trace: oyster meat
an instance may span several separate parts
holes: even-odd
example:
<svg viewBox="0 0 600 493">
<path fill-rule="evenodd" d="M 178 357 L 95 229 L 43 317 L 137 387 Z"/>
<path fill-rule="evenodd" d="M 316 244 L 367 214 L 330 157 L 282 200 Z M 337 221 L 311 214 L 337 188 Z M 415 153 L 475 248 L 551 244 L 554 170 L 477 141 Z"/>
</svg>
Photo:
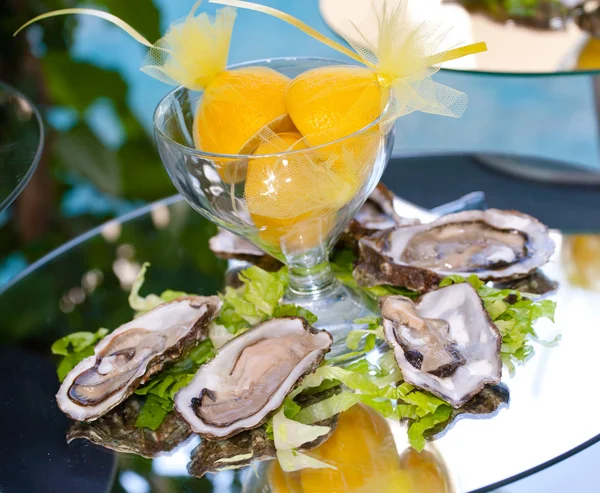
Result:
<svg viewBox="0 0 600 493">
<path fill-rule="evenodd" d="M 360 257 L 354 272 L 355 276 L 361 284 L 370 286 L 384 284 L 403 286 L 418 291 L 426 291 L 437 288 L 439 283 L 446 275 L 457 274 L 467 277 L 472 274 L 485 281 L 506 281 L 525 277 L 547 262 L 554 252 L 555 245 L 549 234 L 547 227 L 534 218 L 520 212 L 491 209 L 484 211 L 467 211 L 446 215 L 428 224 L 393 228 L 362 239 L 359 243 Z"/>
<path fill-rule="evenodd" d="M 417 387 L 431 392 L 458 408 L 483 389 L 485 385 L 496 385 L 500 382 L 502 369 L 500 354 L 502 336 L 489 317 L 476 290 L 468 282 L 449 286 L 424 294 L 415 302 L 403 296 L 389 296 L 382 298 L 381 305 L 385 339 L 392 348 L 405 381 Z"/>
<path fill-rule="evenodd" d="M 332 337 L 328 332 L 315 330 L 301 317 L 274 318 L 256 326 L 222 346 L 214 359 L 200 368 L 189 385 L 178 392 L 175 397 L 175 408 L 190 425 L 193 431 L 208 439 L 225 439 L 246 430 L 257 428 L 274 412 L 279 408 L 288 394 L 303 376 L 315 370 L 323 360 L 332 343 Z"/>
<path fill-rule="evenodd" d="M 72 419 L 80 421 L 92 421 L 103 415 L 123 401 L 154 374 L 160 371 L 166 364 L 179 358 L 185 350 L 206 337 L 206 326 L 218 313 L 221 303 L 218 297 L 189 296 L 179 298 L 171 302 L 163 304 L 120 327 L 107 336 L 96 345 L 93 355 L 85 359 L 69 372 L 62 384 L 56 397 L 59 408 Z"/>
</svg>

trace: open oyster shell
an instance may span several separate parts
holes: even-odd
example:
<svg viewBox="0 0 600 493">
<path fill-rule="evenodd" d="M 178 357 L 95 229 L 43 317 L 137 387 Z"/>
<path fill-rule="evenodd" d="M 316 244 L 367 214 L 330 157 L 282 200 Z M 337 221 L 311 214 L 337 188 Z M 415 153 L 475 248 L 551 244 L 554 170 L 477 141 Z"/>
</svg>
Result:
<svg viewBox="0 0 600 493">
<path fill-rule="evenodd" d="M 403 296 L 390 296 L 382 298 L 381 305 L 385 339 L 392 348 L 405 381 L 417 387 L 431 392 L 457 408 L 464 404 L 487 385 L 496 385 L 500 382 L 502 371 L 500 352 L 502 339 L 501 335 L 487 313 L 476 290 L 468 282 L 445 287 L 425 294 L 415 302 Z"/>
<path fill-rule="evenodd" d="M 359 283 L 370 286 L 384 284 L 402 286 L 418 291 L 428 291 L 436 288 L 445 275 L 458 274 L 466 277 L 473 274 L 485 281 L 506 281 L 525 277 L 547 262 L 554 252 L 555 245 L 549 234 L 547 227 L 531 216 L 519 212 L 494 209 L 483 211 L 467 211 L 446 215 L 428 224 L 393 228 L 362 239 L 359 243 L 360 256 L 354 274 Z"/>
<path fill-rule="evenodd" d="M 189 474 L 199 478 L 208 472 L 216 473 L 225 469 L 237 469 L 245 467 L 256 461 L 264 461 L 276 459 L 276 451 L 274 441 L 268 437 L 264 426 L 252 430 L 248 430 L 226 440 L 216 441 L 204 440 L 192 451 L 191 460 L 187 466 Z M 329 419 L 315 424 L 321 426 L 328 426 L 331 430 L 326 434 L 321 436 L 315 441 L 305 444 L 298 449 L 302 452 L 312 450 L 328 440 L 335 430 L 338 420 L 337 415 Z"/>
<path fill-rule="evenodd" d="M 208 472 L 216 473 L 224 469 L 238 469 L 247 466 L 256 461 L 264 461 L 276 459 L 276 450 L 273 439 L 268 438 L 265 427 L 261 427 L 242 432 L 228 439 L 218 441 L 204 440 L 192 451 L 191 459 L 187 467 L 189 473 L 194 476 L 201 477 Z M 329 439 L 337 427 L 339 414 L 314 424 L 320 426 L 326 426 L 330 428 L 329 432 L 313 441 L 305 443 L 298 449 L 302 452 L 311 450 L 318 447 Z M 335 387 L 315 394 L 296 396 L 295 401 L 302 408 L 310 406 L 341 392 L 341 387 Z"/>
<path fill-rule="evenodd" d="M 189 385 L 178 392 L 174 398 L 175 408 L 190 425 L 193 431 L 205 438 L 215 440 L 228 438 L 246 430 L 257 428 L 264 423 L 269 416 L 279 408 L 288 394 L 304 376 L 318 367 L 331 347 L 332 337 L 328 332 L 314 330 L 303 318 L 283 317 L 271 319 L 256 326 L 222 346 L 214 359 L 200 368 Z"/>
<path fill-rule="evenodd" d="M 153 458 L 161 453 L 170 451 L 187 439 L 191 434 L 191 430 L 185 421 L 175 413 L 169 413 L 158 428 L 154 430 L 136 427 L 135 423 L 142 407 L 143 399 L 134 394 L 113 410 L 91 423 L 81 422 L 75 422 L 67 433 L 67 443 L 77 439 L 86 439 L 96 444 L 121 453 L 132 453 L 147 458 Z"/>
<path fill-rule="evenodd" d="M 56 396 L 59 408 L 72 419 L 80 421 L 91 421 L 103 415 L 123 401 L 152 376 L 159 371 L 167 364 L 179 358 L 186 349 L 206 337 L 206 326 L 217 314 L 222 304 L 217 296 L 208 297 L 191 296 L 179 298 L 171 302 L 160 305 L 154 309 L 123 325 L 107 336 L 96 345 L 93 355 L 80 362 L 65 378 Z"/>
</svg>

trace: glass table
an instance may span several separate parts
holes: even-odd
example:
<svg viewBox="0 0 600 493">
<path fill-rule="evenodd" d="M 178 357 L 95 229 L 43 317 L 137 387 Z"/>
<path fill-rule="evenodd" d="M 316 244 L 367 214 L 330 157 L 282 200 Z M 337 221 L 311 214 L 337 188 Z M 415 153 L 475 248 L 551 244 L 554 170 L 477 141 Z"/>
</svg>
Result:
<svg viewBox="0 0 600 493">
<path fill-rule="evenodd" d="M 465 91 L 470 97 L 469 110 L 459 122 L 438 122 L 419 116 L 399 120 L 397 124 L 398 146 L 408 153 L 446 151 L 470 152 L 486 165 L 509 174 L 538 181 L 562 183 L 600 184 L 600 136 L 598 112 L 600 103 L 600 9 L 595 1 L 572 0 L 519 2 L 504 0 L 426 0 L 411 3 L 414 19 L 431 12 L 432 4 L 442 4 L 442 15 L 454 28 L 445 41 L 449 47 L 467 42 L 485 41 L 489 47 L 487 52 L 443 64 L 439 80 Z M 320 11 L 326 23 L 339 35 L 343 32 L 346 19 L 359 24 L 368 12 L 369 3 L 358 0 L 319 0 Z M 440 131 L 431 130 L 425 125 L 436 125 Z M 374 30 L 368 38 L 377 36 Z"/>
<path fill-rule="evenodd" d="M 199 439 L 193 438 L 172 452 L 153 460 L 112 452 L 81 439 L 67 444 L 64 436 L 70 422 L 58 409 L 53 398 L 58 386 L 49 346 L 57 338 L 73 331 L 115 327 L 131 318 L 126 295 L 142 261 L 152 262 L 144 289 L 154 293 L 167 288 L 207 294 L 222 290 L 227 263 L 215 258 L 208 248 L 208 238 L 215 233 L 214 227 L 189 208 L 178 196 L 150 205 L 104 225 L 72 241 L 37 262 L 0 292 L 0 390 L 4 398 L 0 413 L 0 489 L 4 493 L 36 491 L 134 492 L 259 491 L 272 476 L 268 465 L 236 472 L 228 471 L 196 480 L 185 473 L 189 455 Z M 553 234 L 559 249 L 544 273 L 561 284 L 555 296 L 558 306 L 555 323 L 539 324 L 539 335 L 546 340 L 561 332 L 562 340 L 557 348 L 536 347 L 536 355 L 512 377 L 504 374 L 504 381 L 510 389 L 510 403 L 490 419 L 462 419 L 428 448 L 428 459 L 456 492 L 484 492 L 536 472 L 600 440 L 600 422 L 596 419 L 600 396 L 595 390 L 597 350 L 600 344 L 597 322 L 600 312 L 600 235 L 592 223 L 574 223 L 577 227 Z M 383 181 L 398 184 L 394 191 L 416 188 L 400 167 L 423 168 L 423 164 L 392 161 Z M 407 454 L 405 432 L 397 423 L 390 425 L 399 455 Z M 572 210 L 572 217 L 591 216 L 594 209 L 590 202 Z M 511 194 L 489 198 L 495 206 L 512 207 Z M 457 174 L 468 169 L 448 158 Z M 409 475 L 415 460 L 403 460 Z M 534 200 L 539 191 L 533 190 L 529 194 Z"/>
<path fill-rule="evenodd" d="M 42 119 L 37 109 L 24 95 L 0 81 L 0 213 L 9 206 L 24 188 L 33 174 L 41 157 L 44 141 L 44 133 Z"/>
</svg>

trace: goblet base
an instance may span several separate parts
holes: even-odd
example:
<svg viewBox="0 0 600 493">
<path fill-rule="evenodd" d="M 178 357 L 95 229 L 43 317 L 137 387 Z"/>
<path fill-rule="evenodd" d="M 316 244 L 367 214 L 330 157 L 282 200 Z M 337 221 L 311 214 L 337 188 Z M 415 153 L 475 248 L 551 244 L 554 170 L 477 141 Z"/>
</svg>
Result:
<svg viewBox="0 0 600 493">
<path fill-rule="evenodd" d="M 289 289 L 282 302 L 301 306 L 318 317 L 318 321 L 313 325 L 317 328 L 327 330 L 333 337 L 333 343 L 327 359 L 337 359 L 352 352 L 347 346 L 346 339 L 350 331 L 365 328 L 364 324 L 356 324 L 355 319 L 376 315 L 369 307 L 367 297 L 335 280 L 327 290 L 314 295 L 300 295 Z M 351 359 L 344 359 L 344 363 L 351 361 Z"/>
</svg>

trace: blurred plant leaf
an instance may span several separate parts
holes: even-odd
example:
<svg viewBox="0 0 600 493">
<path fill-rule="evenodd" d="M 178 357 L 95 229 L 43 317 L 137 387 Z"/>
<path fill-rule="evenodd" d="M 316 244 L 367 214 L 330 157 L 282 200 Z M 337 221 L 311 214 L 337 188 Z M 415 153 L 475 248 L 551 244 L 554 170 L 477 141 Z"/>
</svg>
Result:
<svg viewBox="0 0 600 493">
<path fill-rule="evenodd" d="M 80 123 L 67 132 L 57 132 L 54 139 L 54 151 L 62 167 L 75 172 L 92 182 L 96 187 L 105 192 L 114 195 L 120 195 L 122 190 L 119 166 L 119 162 L 115 153 L 104 146 L 84 123 Z"/>
<path fill-rule="evenodd" d="M 114 101 L 118 109 L 125 100 L 127 92 L 127 85 L 117 72 L 103 69 L 89 63 L 71 59 L 67 52 L 49 51 L 42 59 L 42 66 L 50 94 L 54 103 L 60 105 L 72 107 L 82 115 L 98 98 L 105 97 Z"/>
<path fill-rule="evenodd" d="M 147 136 L 140 136 L 136 139 L 129 138 L 117 152 L 122 180 L 122 192 L 125 197 L 151 201 L 175 194 L 177 192 L 167 174 L 163 166 L 154 143 Z"/>
<path fill-rule="evenodd" d="M 105 6 L 108 11 L 130 24 L 152 42 L 156 41 L 161 37 L 160 22 L 160 14 L 154 3 L 150 0 L 94 0 L 93 3 L 98 6 Z"/>
</svg>

